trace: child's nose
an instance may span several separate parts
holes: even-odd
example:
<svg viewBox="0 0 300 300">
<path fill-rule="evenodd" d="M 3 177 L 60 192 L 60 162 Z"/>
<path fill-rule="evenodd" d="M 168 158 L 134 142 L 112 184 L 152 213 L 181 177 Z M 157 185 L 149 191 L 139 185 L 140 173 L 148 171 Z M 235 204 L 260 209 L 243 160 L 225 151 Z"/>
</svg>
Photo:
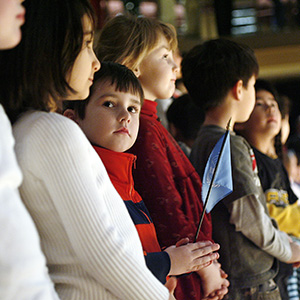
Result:
<svg viewBox="0 0 300 300">
<path fill-rule="evenodd" d="M 269 113 L 274 112 L 275 108 L 274 105 L 266 105 L 266 109 Z"/>
<path fill-rule="evenodd" d="M 126 110 L 122 110 L 119 115 L 119 121 L 122 122 L 130 122 L 130 113 Z"/>
<path fill-rule="evenodd" d="M 175 62 L 174 60 L 173 63 L 173 71 L 175 72 L 179 72 L 179 67 Z"/>
<path fill-rule="evenodd" d="M 101 65 L 101 64 L 94 52 L 93 51 L 94 61 L 93 59 L 93 64 L 92 66 L 95 72 L 96 72 L 100 69 Z"/>
</svg>

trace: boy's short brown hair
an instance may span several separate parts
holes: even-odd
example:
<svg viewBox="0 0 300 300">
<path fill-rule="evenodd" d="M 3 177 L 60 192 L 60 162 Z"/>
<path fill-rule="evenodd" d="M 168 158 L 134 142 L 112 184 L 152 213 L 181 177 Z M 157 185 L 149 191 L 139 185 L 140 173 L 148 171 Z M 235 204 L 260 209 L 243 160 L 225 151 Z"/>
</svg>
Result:
<svg viewBox="0 0 300 300">
<path fill-rule="evenodd" d="M 193 99 L 196 105 L 207 111 L 220 105 L 224 100 L 228 93 L 239 80 L 243 80 L 243 86 L 247 87 L 249 81 L 252 76 L 257 77 L 259 72 L 259 66 L 253 50 L 249 46 L 226 39 L 220 38 L 219 39 L 209 40 L 192 48 L 184 57 L 182 61 L 181 66 L 183 81 L 189 93 Z"/>
<path fill-rule="evenodd" d="M 133 70 L 137 68 L 143 59 L 154 49 L 160 38 L 162 36 L 166 38 L 172 51 L 177 50 L 177 37 L 175 28 L 171 25 L 155 19 L 140 17 L 120 15 L 108 21 L 101 31 L 96 49 L 96 53 L 100 61 L 111 61 L 126 65 L 128 67 Z"/>
</svg>

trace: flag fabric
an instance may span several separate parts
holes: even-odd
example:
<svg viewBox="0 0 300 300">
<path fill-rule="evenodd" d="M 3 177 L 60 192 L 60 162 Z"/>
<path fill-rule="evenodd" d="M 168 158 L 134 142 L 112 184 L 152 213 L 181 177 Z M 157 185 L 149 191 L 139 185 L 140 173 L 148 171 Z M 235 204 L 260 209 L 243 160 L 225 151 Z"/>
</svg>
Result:
<svg viewBox="0 0 300 300">
<path fill-rule="evenodd" d="M 207 162 L 204 173 L 202 184 L 202 200 L 205 209 L 206 206 L 206 212 L 209 213 L 218 202 L 228 195 L 233 191 L 232 174 L 231 160 L 230 141 L 230 135 L 228 129 L 225 134 L 220 138 L 215 146 L 212 151 Z"/>
</svg>

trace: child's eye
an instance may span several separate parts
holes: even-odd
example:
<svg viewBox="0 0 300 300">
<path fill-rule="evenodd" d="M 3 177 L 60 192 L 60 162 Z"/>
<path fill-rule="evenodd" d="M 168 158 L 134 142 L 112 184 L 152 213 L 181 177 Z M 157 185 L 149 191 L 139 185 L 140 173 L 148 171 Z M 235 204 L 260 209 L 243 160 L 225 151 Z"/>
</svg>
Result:
<svg viewBox="0 0 300 300">
<path fill-rule="evenodd" d="M 163 54 L 163 59 L 167 59 L 169 56 L 169 54 L 165 54 L 164 56 Z"/>
<path fill-rule="evenodd" d="M 109 101 L 105 101 L 103 104 L 103 106 L 111 108 L 111 107 L 115 107 L 114 106 L 113 102 Z"/>
<path fill-rule="evenodd" d="M 136 113 L 140 110 L 136 107 L 132 106 L 128 108 L 128 111 L 132 113 Z"/>
</svg>

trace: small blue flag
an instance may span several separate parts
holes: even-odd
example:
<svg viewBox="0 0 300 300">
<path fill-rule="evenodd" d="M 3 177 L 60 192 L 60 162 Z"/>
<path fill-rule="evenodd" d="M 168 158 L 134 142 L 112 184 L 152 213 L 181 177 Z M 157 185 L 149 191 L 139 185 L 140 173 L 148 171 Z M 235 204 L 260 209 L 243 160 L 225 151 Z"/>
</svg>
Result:
<svg viewBox="0 0 300 300">
<path fill-rule="evenodd" d="M 230 141 L 229 130 L 227 130 L 225 134 L 221 137 L 213 149 L 210 155 L 204 171 L 202 191 L 202 200 L 208 214 L 218 202 L 228 195 L 233 191 L 232 174 L 231 162 Z"/>
</svg>

